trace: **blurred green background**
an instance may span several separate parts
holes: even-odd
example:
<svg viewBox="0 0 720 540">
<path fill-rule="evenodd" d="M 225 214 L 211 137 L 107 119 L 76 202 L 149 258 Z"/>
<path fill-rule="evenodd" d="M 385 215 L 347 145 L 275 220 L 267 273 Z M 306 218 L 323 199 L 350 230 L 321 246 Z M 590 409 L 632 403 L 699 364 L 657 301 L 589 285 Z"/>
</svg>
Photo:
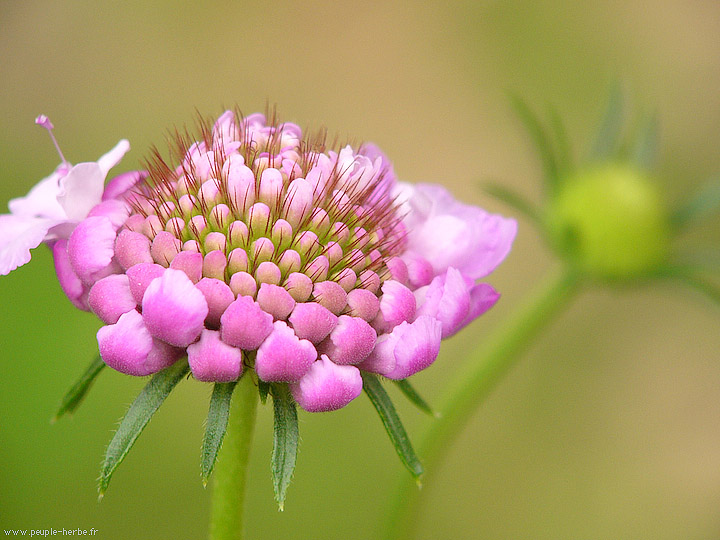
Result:
<svg viewBox="0 0 720 540">
<path fill-rule="evenodd" d="M 510 212 L 479 190 L 480 181 L 492 177 L 538 201 L 540 168 L 505 97 L 509 89 L 542 110 L 551 103 L 564 115 L 577 150 L 584 152 L 613 80 L 622 79 L 639 109 L 658 110 L 663 132 L 658 178 L 672 204 L 719 170 L 720 3 L 707 0 L 476 1 L 431 3 L 334 1 L 330 2 L 4 1 L 0 3 L 0 203 L 24 194 L 59 163 L 46 134 L 32 123 L 39 112 L 52 118 L 61 147 L 71 162 L 94 160 L 124 137 L 134 146 L 116 171 L 137 168 L 152 143 L 162 147 L 166 128 L 193 122 L 195 109 L 212 115 L 236 104 L 249 113 L 276 102 L 284 119 L 379 143 L 404 181 L 444 183 L 459 197 L 495 211 Z M 532 348 L 449 449 L 435 481 L 424 486 L 419 539 L 720 539 L 720 311 L 700 297 L 670 283 L 624 290 L 597 289 L 581 295 Z M 74 418 L 49 425 L 58 401 L 96 353 L 96 317 L 73 309 L 55 280 L 49 251 L 41 247 L 30 264 L 0 280 L 0 366 L 0 528 L 97 528 L 99 539 L 193 539 L 206 537 L 210 493 L 200 486 L 200 446 L 210 387 L 199 383 L 183 383 L 167 401 L 117 472 L 103 503 L 97 504 L 95 482 L 104 449 L 117 422 L 145 381 L 107 371 Z M 365 396 L 340 412 L 301 416 L 301 454 L 284 513 L 276 511 L 270 478 L 271 410 L 262 407 L 251 459 L 247 538 L 368 539 L 377 531 L 390 488 L 404 472 Z M 555 264 L 536 232 L 523 219 L 513 253 L 490 280 L 504 295 L 498 306 L 444 346 L 436 365 L 414 379 L 431 403 L 467 350 L 481 342 Z M 399 411 L 416 440 L 430 421 L 398 398 Z M 685 239 L 686 247 L 719 239 L 720 219 Z"/>
</svg>

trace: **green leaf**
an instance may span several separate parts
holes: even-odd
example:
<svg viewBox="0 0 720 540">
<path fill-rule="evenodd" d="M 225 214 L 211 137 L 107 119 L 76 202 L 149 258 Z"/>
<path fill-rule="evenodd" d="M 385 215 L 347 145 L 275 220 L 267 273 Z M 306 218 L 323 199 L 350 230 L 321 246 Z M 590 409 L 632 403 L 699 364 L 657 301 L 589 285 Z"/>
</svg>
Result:
<svg viewBox="0 0 720 540">
<path fill-rule="evenodd" d="M 203 442 L 201 465 L 201 469 L 203 485 L 207 485 L 210 476 L 214 467 L 220 447 L 221 447 L 228 423 L 232 395 L 236 385 L 237 381 L 225 383 L 215 383 L 210 402 L 205 434 Z"/>
<path fill-rule="evenodd" d="M 611 89 L 606 110 L 595 140 L 590 152 L 589 158 L 594 161 L 602 161 L 607 160 L 618 150 L 622 133 L 624 116 L 624 104 L 623 93 L 619 83 L 615 83 Z"/>
<path fill-rule="evenodd" d="M 543 173 L 546 186 L 551 192 L 556 189 L 559 181 L 557 160 L 554 153 L 552 139 L 537 117 L 522 99 L 514 95 L 510 95 L 511 105 L 527 130 L 532 140 L 542 162 Z"/>
<path fill-rule="evenodd" d="M 489 184 L 484 187 L 484 191 L 495 198 L 504 203 L 526 217 L 537 225 L 540 225 L 539 211 L 529 202 L 520 195 L 513 191 L 498 184 Z"/>
<path fill-rule="evenodd" d="M 124 458 L 155 412 L 174 388 L 189 370 L 187 360 L 181 360 L 155 375 L 143 389 L 134 401 L 119 426 L 106 451 L 104 463 L 101 468 L 101 474 L 99 484 L 99 491 L 101 499 L 108 486 L 114 471 Z"/>
<path fill-rule="evenodd" d="M 677 229 L 681 229 L 692 223 L 699 222 L 716 212 L 720 209 L 720 181 L 716 179 L 704 186 L 678 209 L 674 213 L 671 217 L 671 222 Z"/>
<path fill-rule="evenodd" d="M 377 376 L 366 372 L 361 372 L 363 381 L 363 388 L 377 411 L 388 434 L 402 462 L 413 476 L 417 479 L 423 474 L 423 468 L 413 449 L 409 439 L 395 408 Z"/>
<path fill-rule="evenodd" d="M 416 406 L 421 410 L 426 413 L 437 418 L 440 417 L 439 413 L 434 412 L 430 406 L 417 392 L 407 379 L 403 379 L 394 381 L 403 394 Z"/>
<path fill-rule="evenodd" d="M 289 485 L 295 468 L 299 438 L 299 432 L 296 405 L 289 391 L 287 384 L 272 384 L 270 390 L 273 398 L 274 412 L 274 433 L 272 457 L 272 473 L 275 497 L 281 511 L 284 509 L 284 504 L 287 489 Z"/>
<path fill-rule="evenodd" d="M 557 175 L 562 178 L 570 173 L 574 167 L 572 154 L 565 127 L 561 117 L 554 107 L 550 107 L 549 111 L 550 125 L 553 131 L 557 149 Z"/>
<path fill-rule="evenodd" d="M 72 414 L 81 403 L 98 375 L 106 365 L 100 356 L 96 357 L 73 387 L 66 393 L 58 410 L 52 421 L 53 423 L 66 414 Z"/>
<path fill-rule="evenodd" d="M 641 120 L 630 154 L 632 162 L 642 169 L 649 169 L 654 165 L 657 155 L 659 143 L 659 122 L 656 114 L 653 114 Z"/>
<path fill-rule="evenodd" d="M 267 397 L 270 389 L 270 384 L 258 378 L 258 386 L 259 396 L 262 404 L 265 405 L 267 401 Z"/>
</svg>

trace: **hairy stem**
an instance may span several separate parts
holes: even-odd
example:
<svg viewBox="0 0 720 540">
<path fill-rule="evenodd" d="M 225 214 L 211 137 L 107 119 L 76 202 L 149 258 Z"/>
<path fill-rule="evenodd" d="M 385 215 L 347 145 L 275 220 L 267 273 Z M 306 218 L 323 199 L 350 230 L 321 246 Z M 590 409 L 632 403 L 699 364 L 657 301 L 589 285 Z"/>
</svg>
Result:
<svg viewBox="0 0 720 540">
<path fill-rule="evenodd" d="M 210 526 L 210 540 L 241 540 L 243 536 L 243 515 L 248 464 L 257 410 L 258 393 L 251 377 L 247 374 L 239 380 L 232 398 L 228 426 L 215 468 L 212 499 L 212 512 Z"/>
</svg>

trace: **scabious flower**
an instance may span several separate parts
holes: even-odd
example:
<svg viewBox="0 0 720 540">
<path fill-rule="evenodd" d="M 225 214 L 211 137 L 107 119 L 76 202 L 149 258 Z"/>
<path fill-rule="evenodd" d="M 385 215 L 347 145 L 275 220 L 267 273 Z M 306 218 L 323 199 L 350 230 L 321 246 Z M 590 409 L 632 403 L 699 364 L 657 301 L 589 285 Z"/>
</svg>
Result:
<svg viewBox="0 0 720 540">
<path fill-rule="evenodd" d="M 28 251 L 44 240 L 51 245 L 61 288 L 78 308 L 93 311 L 105 324 L 97 335 L 102 360 L 117 371 L 136 376 L 154 374 L 186 355 L 194 378 L 202 381 L 223 382 L 235 380 L 247 369 L 254 369 L 261 382 L 288 383 L 295 401 L 310 412 L 342 408 L 362 392 L 361 370 L 401 380 L 433 364 L 441 342 L 491 307 L 500 296 L 489 284 L 479 283 L 508 255 L 516 230 L 516 222 L 461 203 L 440 186 L 399 183 L 387 158 L 373 145 L 327 149 L 323 137 L 303 137 L 298 125 L 266 121 L 263 115 L 242 116 L 228 110 L 212 126 L 204 124 L 199 142 L 178 135 L 170 162 L 155 152 L 146 170 L 117 176 L 103 189 L 104 176 L 128 148 L 125 140 L 97 162 L 70 167 L 66 162 L 24 198 L 10 201 L 11 215 L 2 217 L 3 238 L 25 226 L 24 232 L 2 246 L 0 261 L 4 274 L 30 259 Z"/>
<path fill-rule="evenodd" d="M 93 312 L 105 324 L 96 332 L 100 355 L 66 397 L 57 416 L 75 409 L 104 365 L 131 376 L 155 375 L 129 409 L 107 450 L 99 484 L 103 494 L 115 469 L 163 400 L 188 371 L 199 381 L 214 383 L 201 466 L 205 482 L 211 473 L 227 426 L 234 384 L 243 376 L 257 385 L 262 402 L 272 394 L 275 414 L 273 473 L 276 496 L 281 508 L 294 466 L 298 436 L 296 405 L 312 413 L 342 409 L 364 390 L 373 402 L 403 462 L 415 477 L 423 471 L 377 374 L 396 381 L 405 395 L 425 410 L 430 410 L 405 379 L 433 364 L 442 342 L 493 306 L 500 296 L 491 285 L 481 282 L 508 254 L 516 232 L 516 221 L 458 202 L 441 186 L 399 183 L 388 159 L 375 145 L 328 147 L 324 133 L 304 137 L 298 125 L 227 111 L 213 123 L 201 121 L 199 140 L 175 131 L 169 160 L 154 151 L 144 170 L 121 174 L 104 185 L 105 176 L 129 148 L 125 140 L 97 162 L 70 166 L 61 155 L 63 163 L 24 198 L 10 201 L 11 215 L 0 216 L 0 273 L 5 274 L 30 260 L 30 250 L 44 241 L 53 251 L 56 272 L 63 291 L 77 308 Z M 37 122 L 52 129 L 45 116 Z"/>
</svg>

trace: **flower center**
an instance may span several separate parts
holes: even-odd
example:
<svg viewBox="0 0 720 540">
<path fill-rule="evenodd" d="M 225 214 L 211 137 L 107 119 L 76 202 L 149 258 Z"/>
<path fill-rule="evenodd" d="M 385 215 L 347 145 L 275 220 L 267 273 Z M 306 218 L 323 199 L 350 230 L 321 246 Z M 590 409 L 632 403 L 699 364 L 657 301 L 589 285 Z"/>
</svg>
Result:
<svg viewBox="0 0 720 540">
<path fill-rule="evenodd" d="M 391 259 L 403 250 L 405 231 L 389 190 L 389 167 L 369 149 L 361 147 L 356 151 L 349 146 L 328 151 L 324 134 L 303 138 L 297 125 L 273 121 L 267 126 L 260 115 L 245 117 L 235 113 L 226 113 L 213 127 L 203 121 L 200 141 L 191 143 L 188 135 L 175 133 L 171 165 L 155 151 L 147 164 L 148 176 L 128 198 L 133 210 L 124 227 L 143 234 L 151 240 L 151 253 L 155 262 L 168 268 L 181 252 L 200 253 L 203 257 L 203 276 L 224 280 L 238 294 L 253 294 L 262 283 L 282 285 L 299 301 L 307 300 L 314 284 L 325 281 L 335 281 L 347 292 L 355 288 L 364 288 L 376 293 L 390 274 Z"/>
</svg>

